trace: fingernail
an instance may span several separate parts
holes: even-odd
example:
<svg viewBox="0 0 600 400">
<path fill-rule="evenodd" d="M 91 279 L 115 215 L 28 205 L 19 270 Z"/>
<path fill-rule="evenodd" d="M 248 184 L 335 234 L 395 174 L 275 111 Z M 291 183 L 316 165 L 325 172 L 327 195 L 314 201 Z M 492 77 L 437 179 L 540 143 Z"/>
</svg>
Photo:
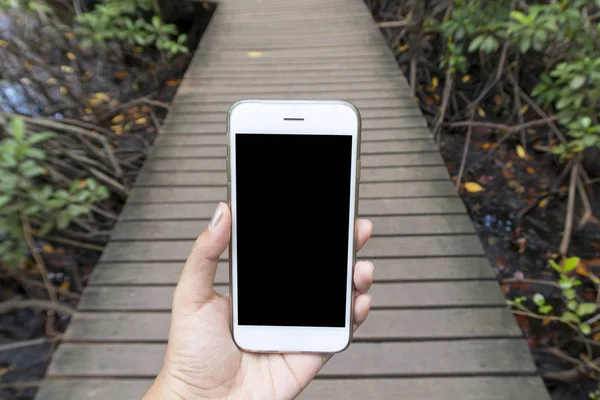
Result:
<svg viewBox="0 0 600 400">
<path fill-rule="evenodd" d="M 209 224 L 209 229 L 214 229 L 219 223 L 221 219 L 222 215 L 222 205 L 223 204 L 219 203 L 211 220 Z"/>
</svg>

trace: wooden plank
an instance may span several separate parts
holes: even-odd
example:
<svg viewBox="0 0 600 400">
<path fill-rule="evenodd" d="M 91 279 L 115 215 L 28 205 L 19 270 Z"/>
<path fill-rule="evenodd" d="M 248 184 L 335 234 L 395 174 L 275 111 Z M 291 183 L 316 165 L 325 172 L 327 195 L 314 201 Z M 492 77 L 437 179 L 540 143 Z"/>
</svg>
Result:
<svg viewBox="0 0 600 400">
<path fill-rule="evenodd" d="M 374 282 L 412 282 L 454 280 L 495 280 L 496 276 L 487 259 L 480 257 L 454 257 L 450 258 L 381 259 L 374 260 L 375 267 Z M 94 269 L 90 285 L 94 286 L 111 285 L 177 285 L 184 262 L 154 262 L 102 263 Z M 216 284 L 227 284 L 229 280 L 229 262 L 220 262 L 215 279 Z"/>
<path fill-rule="evenodd" d="M 452 377 L 377 379 L 336 379 L 314 380 L 297 399 L 302 400 L 344 399 L 349 400 L 379 399 L 383 400 L 392 399 L 400 392 L 405 399 L 415 400 L 550 400 L 540 377 L 521 377 L 504 376 L 500 377 Z M 76 399 L 99 400 L 132 399 L 141 399 L 152 383 L 153 378 L 120 380 L 112 379 L 54 379 L 45 381 L 37 395 L 36 400 L 55 400 Z"/>
<path fill-rule="evenodd" d="M 374 283 L 369 292 L 372 297 L 372 309 L 385 308 L 464 307 L 503 306 L 506 302 L 497 282 L 491 281 L 459 281 L 455 282 L 421 282 L 399 283 Z M 82 311 L 167 311 L 171 310 L 174 286 L 88 286 L 85 290 L 78 309 Z M 215 285 L 215 290 L 221 293 L 228 293 L 228 287 L 224 285 Z"/>
<path fill-rule="evenodd" d="M 374 227 L 373 236 L 412 235 L 445 234 L 453 234 L 476 233 L 468 215 L 436 215 L 434 216 L 400 216 L 370 217 Z M 111 240 L 152 240 L 195 239 L 205 228 L 209 220 L 180 220 L 178 221 L 121 221 L 115 228 L 111 235 Z"/>
<path fill-rule="evenodd" d="M 361 144 L 361 156 L 372 154 L 414 153 L 425 152 L 439 152 L 436 146 L 432 139 L 424 139 L 420 140 L 412 140 L 377 142 L 365 142 Z M 217 157 L 225 157 L 227 153 L 227 147 L 222 145 L 186 146 L 166 146 L 161 143 L 152 151 L 152 159 L 165 158 L 201 158 L 206 157 L 210 158 Z"/>
<path fill-rule="evenodd" d="M 178 186 L 221 185 L 227 183 L 227 176 L 226 171 L 180 171 L 182 172 L 172 171 L 156 172 L 145 170 L 138 178 L 136 182 L 136 187 L 169 186 L 173 187 Z M 447 170 L 441 166 L 436 166 L 432 167 L 404 167 L 382 168 L 362 168 L 360 181 L 364 183 L 384 182 L 417 181 L 425 181 L 429 180 L 438 181 L 444 181 L 449 179 Z"/>
<path fill-rule="evenodd" d="M 205 113 L 199 113 L 198 110 L 182 111 L 178 108 L 171 110 L 168 118 L 176 119 L 180 121 L 205 123 L 212 122 L 223 123 L 227 118 L 227 113 L 223 112 Z M 365 109 L 361 111 L 361 119 L 364 121 L 370 119 L 395 118 L 397 119 L 409 116 L 417 116 L 422 114 L 418 108 L 409 106 L 402 108 Z"/>
<path fill-rule="evenodd" d="M 212 123 L 225 123 L 227 118 L 227 114 L 223 112 L 209 113 L 199 113 L 195 110 L 185 111 L 181 112 L 179 108 L 171 110 L 168 118 L 172 120 L 181 122 Z M 363 122 L 370 119 L 377 119 L 390 118 L 401 119 L 407 117 L 422 116 L 421 111 L 415 107 L 405 107 L 407 108 L 391 109 L 368 109 L 361 111 L 361 118 Z M 226 144 L 224 142 L 217 144 Z"/>
<path fill-rule="evenodd" d="M 417 115 L 395 118 L 366 119 L 362 121 L 362 127 L 365 131 L 387 129 L 402 129 L 427 126 L 422 116 L 417 114 Z M 177 119 L 168 119 L 163 126 L 162 129 L 166 131 L 187 131 L 191 133 L 203 133 L 226 132 L 226 126 L 225 121 L 219 122 L 184 122 Z"/>
<path fill-rule="evenodd" d="M 361 200 L 359 204 L 359 215 L 363 217 L 370 217 L 384 215 L 412 215 L 419 214 L 424 215 L 447 214 L 465 214 L 466 210 L 460 197 L 452 198 L 425 198 L 393 199 Z M 124 221 L 169 220 L 177 220 L 210 219 L 217 204 L 213 201 L 208 203 L 173 203 L 151 204 L 135 204 L 127 205 L 119 218 Z"/>
<path fill-rule="evenodd" d="M 370 79 L 375 78 L 389 80 L 395 80 L 402 83 L 407 84 L 401 70 L 396 68 L 382 71 L 375 71 L 361 70 L 357 71 L 339 70 L 317 71 L 298 71 L 293 74 L 293 78 L 294 82 L 303 81 L 305 80 L 309 82 L 320 83 L 324 80 L 332 80 L 345 82 L 352 78 L 363 79 Z M 234 82 L 239 82 L 243 84 L 252 81 L 259 81 L 285 82 L 291 79 L 289 73 L 283 72 L 263 71 L 259 70 L 255 71 L 241 71 L 233 75 L 216 70 L 209 71 L 205 70 L 199 71 L 188 71 L 186 76 L 190 79 L 207 81 L 214 80 L 225 80 L 229 78 Z M 395 101 L 402 101 L 402 104 L 410 104 L 414 107 L 415 103 L 409 99 L 405 98 L 399 96 Z M 176 101 L 177 107 L 181 106 Z M 391 105 L 386 106 L 391 108 Z"/>
<path fill-rule="evenodd" d="M 231 76 L 229 79 L 225 78 L 213 77 L 200 73 L 200 75 L 191 72 L 186 78 L 186 84 L 199 85 L 203 85 L 207 87 L 221 88 L 232 87 L 239 85 L 246 87 L 250 90 L 253 88 L 264 87 L 284 87 L 291 85 L 297 84 L 300 80 L 298 77 L 282 75 L 273 77 L 263 76 L 250 80 L 246 78 L 235 76 Z M 377 76 L 370 75 L 366 75 L 354 77 L 341 75 L 334 75 L 324 76 L 318 75 L 302 77 L 301 82 L 314 85 L 318 84 L 323 85 L 338 85 L 350 83 L 373 83 L 391 80 L 405 87 L 405 81 L 399 78 L 400 71 L 395 71 L 390 73 Z M 176 103 L 171 106 L 169 114 L 172 117 L 179 113 L 179 104 Z M 413 108 L 418 106 L 413 103 Z M 374 112 L 380 111 L 375 108 Z"/>
<path fill-rule="evenodd" d="M 372 168 L 414 167 L 435 166 L 443 166 L 444 162 L 439 154 L 431 152 L 430 153 L 412 154 L 386 154 L 373 156 L 369 155 L 362 156 L 361 163 L 363 171 Z M 162 159 L 150 160 L 144 167 L 144 172 L 157 171 L 155 172 L 167 171 L 171 172 L 178 171 L 222 171 L 226 170 L 226 165 L 224 156 L 219 158 L 207 158 L 201 159 L 197 158 L 167 159 Z"/>
<path fill-rule="evenodd" d="M 535 369 L 528 349 L 523 339 L 476 339 L 453 341 L 366 343 L 355 343 L 349 349 L 333 358 L 320 372 L 320 377 L 365 376 L 405 376 L 511 374 L 535 374 Z M 64 343 L 57 350 L 47 375 L 52 378 L 75 376 L 82 377 L 130 377 L 135 378 L 156 376 L 162 367 L 166 344 L 87 344 Z"/>
<path fill-rule="evenodd" d="M 453 235 L 451 236 L 378 237 L 371 239 L 358 255 L 362 258 L 402 258 L 460 256 L 480 256 L 484 254 L 479 238 L 475 235 Z M 101 258 L 101 262 L 135 262 L 184 261 L 192 247 L 194 241 L 174 241 L 122 242 L 110 242 L 105 249 Z M 222 255 L 222 260 L 228 259 L 227 251 Z"/>
<path fill-rule="evenodd" d="M 456 309 L 391 310 L 373 310 L 364 324 L 354 335 L 354 341 L 395 340 L 412 340 L 417 339 L 438 340 L 462 338 L 490 338 L 509 337 L 522 338 L 522 333 L 514 321 L 514 316 L 505 308 L 476 309 L 460 308 Z M 73 317 L 63 339 L 64 342 L 167 342 L 171 316 L 168 312 L 118 313 L 93 312 L 95 313 L 81 313 Z M 435 321 L 435 329 L 431 329 L 431 321 Z"/>
<path fill-rule="evenodd" d="M 199 135 L 171 133 L 172 132 L 165 132 L 157 138 L 156 145 L 190 146 L 207 145 L 224 145 L 226 142 L 226 133 L 210 133 Z M 425 139 L 431 139 L 430 132 L 427 128 L 409 128 L 405 129 L 394 129 L 366 130 L 362 132 L 362 143 L 379 141 Z"/>
<path fill-rule="evenodd" d="M 433 197 L 447 197 L 455 195 L 455 190 L 453 185 L 448 181 L 423 181 L 421 182 L 396 182 L 368 183 L 360 184 L 359 190 L 361 199 L 400 198 Z M 195 187 L 179 187 L 175 193 L 171 187 L 147 187 L 134 188 L 128 200 L 129 203 L 173 203 L 188 202 L 227 201 L 226 186 L 197 186 Z"/>
<path fill-rule="evenodd" d="M 388 108 L 411 108 L 415 106 L 414 103 L 409 100 L 400 98 L 394 99 L 364 99 L 354 100 L 353 104 L 361 110 L 367 109 Z M 181 111 L 202 113 L 215 112 L 227 112 L 233 103 L 229 102 L 217 102 L 215 103 L 177 103 L 177 110 Z M 218 133 L 223 133 L 223 129 L 219 129 Z M 253 77 L 247 77 L 246 79 L 253 79 Z"/>
<path fill-rule="evenodd" d="M 153 263 L 105 263 L 97 265 L 94 269 L 89 285 L 93 286 L 112 285 L 174 285 L 178 283 L 184 263 L 183 261 L 169 263 L 165 262 Z M 215 278 L 215 284 L 227 284 L 229 281 L 229 262 L 220 262 L 217 271 Z"/>
<path fill-rule="evenodd" d="M 249 98 L 270 100 L 274 98 L 283 99 L 295 99 L 309 96 L 314 100 L 324 100 L 337 99 L 351 101 L 390 99 L 395 99 L 399 96 L 397 91 L 358 91 L 354 92 L 350 91 L 327 91 L 325 88 L 318 92 L 310 91 L 286 91 L 278 92 L 274 90 L 270 93 L 265 93 L 255 94 L 251 92 L 246 92 L 235 94 L 224 94 L 186 93 L 177 94 L 177 101 L 181 103 L 193 103 L 197 104 L 216 103 L 227 103 L 232 104 L 237 101 L 244 98 Z M 316 66 L 312 65 L 306 67 L 317 70 Z M 234 73 L 238 71 L 230 71 Z"/>
</svg>

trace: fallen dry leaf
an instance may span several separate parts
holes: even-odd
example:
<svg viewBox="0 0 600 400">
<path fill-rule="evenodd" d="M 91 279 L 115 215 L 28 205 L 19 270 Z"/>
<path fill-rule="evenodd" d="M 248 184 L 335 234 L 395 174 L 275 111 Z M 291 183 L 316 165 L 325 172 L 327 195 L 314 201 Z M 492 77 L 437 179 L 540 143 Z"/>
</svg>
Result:
<svg viewBox="0 0 600 400">
<path fill-rule="evenodd" d="M 461 80 L 463 83 L 467 83 L 471 81 L 471 76 L 469 75 L 464 75 Z"/>
<path fill-rule="evenodd" d="M 469 192 L 471 193 L 475 193 L 485 191 L 485 189 L 479 184 L 475 182 L 468 182 L 464 184 L 465 189 Z"/>
<path fill-rule="evenodd" d="M 523 115 L 528 111 L 529 107 L 529 105 L 525 104 L 527 105 L 522 106 L 520 110 L 519 109 L 519 114 L 522 115 Z"/>
<path fill-rule="evenodd" d="M 543 198 L 538 204 L 539 209 L 540 208 L 544 208 L 547 204 L 549 200 L 548 197 Z"/>
<path fill-rule="evenodd" d="M 486 116 L 486 112 L 480 107 L 477 108 L 477 113 L 478 113 L 480 117 L 484 118 Z"/>
<path fill-rule="evenodd" d="M 517 153 L 517 154 L 521 159 L 525 159 L 527 158 L 527 154 L 525 150 L 521 145 L 517 145 L 516 149 Z"/>
<path fill-rule="evenodd" d="M 410 46 L 408 45 L 410 44 L 404 44 L 406 45 L 399 46 L 398 49 L 399 52 L 404 52 L 408 50 Z"/>
<path fill-rule="evenodd" d="M 126 119 L 125 118 L 123 114 L 120 114 L 116 116 L 111 120 L 113 122 L 111 123 L 117 124 L 122 122 Z"/>
<path fill-rule="evenodd" d="M 70 287 L 70 282 L 66 281 L 62 283 L 61 284 L 59 287 L 60 290 L 65 291 L 69 291 Z"/>
</svg>

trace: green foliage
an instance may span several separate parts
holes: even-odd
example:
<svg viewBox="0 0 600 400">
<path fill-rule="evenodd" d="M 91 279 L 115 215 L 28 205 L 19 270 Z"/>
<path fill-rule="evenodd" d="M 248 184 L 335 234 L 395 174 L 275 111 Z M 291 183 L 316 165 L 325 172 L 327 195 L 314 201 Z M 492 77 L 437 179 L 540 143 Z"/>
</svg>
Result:
<svg viewBox="0 0 600 400">
<path fill-rule="evenodd" d="M 532 296 L 532 300 L 537 309 L 532 310 L 523 305 L 528 297 L 520 297 L 512 300 L 508 300 L 508 304 L 520 311 L 525 313 L 530 316 L 559 321 L 575 328 L 583 335 L 588 335 L 592 332 L 590 325 L 586 323 L 584 317 L 589 316 L 597 311 L 597 307 L 596 303 L 590 302 L 583 302 L 578 299 L 575 287 L 581 285 L 581 281 L 568 275 L 572 271 L 576 268 L 580 261 L 578 257 L 570 257 L 561 266 L 553 260 L 549 261 L 550 266 L 558 273 L 559 277 L 558 283 L 562 293 L 562 303 L 558 310 L 548 303 L 544 296 L 540 293 L 536 293 Z"/>
<path fill-rule="evenodd" d="M 179 35 L 176 25 L 166 24 L 159 15 L 154 15 L 149 22 L 142 15 L 153 10 L 152 0 L 107 0 L 97 5 L 93 11 L 84 13 L 76 18 L 78 25 L 75 31 L 83 38 L 82 47 L 104 46 L 110 41 L 118 41 L 132 46 L 136 45 L 144 47 L 154 46 L 159 50 L 171 55 L 188 52 L 185 42 L 187 41 L 187 35 L 183 34 Z"/>
<path fill-rule="evenodd" d="M 12 11 L 25 12 L 32 12 L 50 15 L 53 14 L 53 10 L 45 1 L 37 0 L 0 0 L 0 12 L 8 12 Z"/>
<path fill-rule="evenodd" d="M 46 159 L 46 154 L 42 148 L 35 146 L 53 138 L 55 134 L 51 132 L 28 133 L 23 119 L 16 117 L 10 120 L 9 136 L 0 142 L 0 239 L 0 260 L 10 266 L 19 265 L 26 257 L 27 247 L 22 219 L 24 214 L 39 228 L 35 235 L 42 237 L 54 229 L 65 230 L 74 219 L 88 214 L 92 205 L 109 197 L 109 190 L 92 179 L 80 180 L 73 180 L 68 188 L 60 189 L 44 183 L 43 175 L 47 172 L 39 163 Z"/>
<path fill-rule="evenodd" d="M 469 68 L 469 59 L 463 55 L 475 52 L 490 55 L 496 55 L 505 44 L 522 53 L 522 64 L 527 63 L 530 72 L 538 73 L 538 82 L 531 94 L 541 105 L 554 108 L 559 118 L 559 123 L 567 132 L 570 143 L 554 147 L 554 153 L 564 158 L 587 148 L 600 147 L 600 25 L 598 21 L 600 0 L 562 0 L 539 4 L 535 2 L 522 9 L 511 10 L 509 2 L 504 0 L 491 2 L 476 0 L 471 2 L 455 1 L 453 10 L 437 29 L 448 43 L 446 52 L 441 59 L 441 67 L 465 73 Z"/>
</svg>

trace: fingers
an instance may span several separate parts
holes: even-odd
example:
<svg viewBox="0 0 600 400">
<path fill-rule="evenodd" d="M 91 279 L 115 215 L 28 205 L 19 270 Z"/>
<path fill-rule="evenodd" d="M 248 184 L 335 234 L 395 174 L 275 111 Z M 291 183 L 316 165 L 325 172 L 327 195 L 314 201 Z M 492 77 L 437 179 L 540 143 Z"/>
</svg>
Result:
<svg viewBox="0 0 600 400">
<path fill-rule="evenodd" d="M 371 296 L 367 294 L 373 282 L 374 267 L 373 264 L 367 261 L 361 261 L 355 265 L 353 281 L 354 279 L 355 295 L 354 312 L 353 317 L 355 331 L 366 319 L 370 310 L 371 300 Z"/>
<path fill-rule="evenodd" d="M 354 328 L 355 330 L 363 324 L 367 318 L 370 310 L 371 302 L 371 296 L 367 294 L 361 294 L 355 299 L 354 312 Z"/>
<path fill-rule="evenodd" d="M 367 261 L 362 261 L 355 264 L 354 275 L 353 280 L 357 295 L 367 293 L 371 286 L 373 281 L 374 267 L 372 263 Z"/>
<path fill-rule="evenodd" d="M 361 249 L 369 239 L 372 233 L 373 225 L 371 221 L 366 219 L 358 219 L 356 222 L 356 243 L 357 251 Z"/>
<path fill-rule="evenodd" d="M 175 301 L 183 301 L 188 305 L 192 304 L 199 307 L 211 299 L 214 294 L 213 285 L 217 266 L 219 258 L 229 243 L 231 223 L 231 216 L 229 208 L 224 203 L 220 203 L 217 208 L 209 225 L 196 241 L 186 262 L 175 294 Z"/>
</svg>

